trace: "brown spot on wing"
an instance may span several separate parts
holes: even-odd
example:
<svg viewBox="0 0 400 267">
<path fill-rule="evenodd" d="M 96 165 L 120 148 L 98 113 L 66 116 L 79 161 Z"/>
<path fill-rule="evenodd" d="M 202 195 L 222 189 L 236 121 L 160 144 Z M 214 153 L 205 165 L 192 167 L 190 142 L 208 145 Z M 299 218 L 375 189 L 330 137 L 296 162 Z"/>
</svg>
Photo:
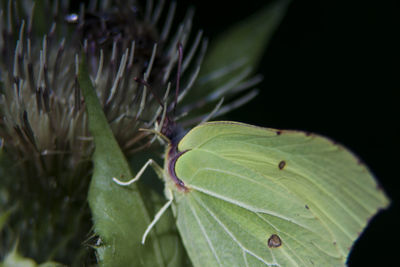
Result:
<svg viewBox="0 0 400 267">
<path fill-rule="evenodd" d="M 278 166 L 281 171 L 286 165 L 286 162 L 283 160 L 279 162 Z"/>
<path fill-rule="evenodd" d="M 280 238 L 277 234 L 272 234 L 268 240 L 268 247 L 272 248 L 276 248 L 281 246 L 282 244 L 282 242 Z"/>
</svg>

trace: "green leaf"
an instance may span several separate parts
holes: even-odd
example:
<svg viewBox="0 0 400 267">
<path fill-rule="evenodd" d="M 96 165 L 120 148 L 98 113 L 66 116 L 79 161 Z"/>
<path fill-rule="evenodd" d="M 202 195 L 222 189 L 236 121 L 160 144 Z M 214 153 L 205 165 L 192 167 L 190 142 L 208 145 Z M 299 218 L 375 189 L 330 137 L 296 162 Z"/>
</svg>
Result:
<svg viewBox="0 0 400 267">
<path fill-rule="evenodd" d="M 217 38 L 211 42 L 201 68 L 199 84 L 197 85 L 196 92 L 204 94 L 204 90 L 214 89 L 236 76 L 246 68 L 254 69 L 258 64 L 272 36 L 282 19 L 285 13 L 290 0 L 277 0 L 246 19 L 228 29 Z M 236 69 L 218 79 L 211 79 L 213 72 L 220 71 L 236 64 L 239 64 Z"/>
<path fill-rule="evenodd" d="M 34 260 L 30 259 L 31 258 L 26 258 L 20 255 L 17 251 L 17 244 L 16 244 L 10 253 L 7 254 L 3 262 L 1 264 L 0 262 L 0 267 L 37 267 L 37 265 Z"/>
<path fill-rule="evenodd" d="M 13 248 L 11 252 L 10 252 L 5 256 L 4 261 L 0 263 L 0 267 L 61 267 L 66 266 L 59 263 L 51 261 L 43 263 L 39 265 L 37 265 L 37 264 L 33 259 L 24 257 L 18 253 L 17 249 L 18 245 L 18 243 L 16 243 Z"/>
<path fill-rule="evenodd" d="M 152 233 L 143 246 L 141 243 L 141 238 L 150 222 L 150 216 L 145 207 L 143 197 L 135 184 L 128 188 L 119 186 L 112 181 L 112 177 L 127 178 L 132 177 L 128 164 L 116 141 L 105 117 L 91 82 L 84 58 L 80 66 L 78 78 L 84 97 L 89 120 L 89 129 L 94 138 L 96 148 L 93 156 L 94 172 L 90 186 L 88 200 L 93 214 L 94 230 L 99 237 L 100 243 L 97 247 L 97 253 L 101 266 L 165 266 L 158 238 Z"/>
</svg>

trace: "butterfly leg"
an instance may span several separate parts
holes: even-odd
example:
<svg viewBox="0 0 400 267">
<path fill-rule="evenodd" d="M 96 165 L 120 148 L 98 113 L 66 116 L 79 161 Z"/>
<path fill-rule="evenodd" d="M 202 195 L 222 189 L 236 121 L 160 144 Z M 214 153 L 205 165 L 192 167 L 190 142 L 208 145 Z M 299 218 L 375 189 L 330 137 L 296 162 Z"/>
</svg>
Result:
<svg viewBox="0 0 400 267">
<path fill-rule="evenodd" d="M 168 202 L 158 211 L 153 220 L 149 225 L 145 231 L 145 232 L 142 237 L 142 244 L 146 243 L 145 242 L 145 240 L 148 234 L 154 226 L 159 220 L 163 214 L 169 207 L 171 204 L 173 200 L 173 195 L 170 189 L 166 193 L 166 197 L 168 198 Z"/>
<path fill-rule="evenodd" d="M 154 160 L 150 159 L 149 159 L 142 167 L 134 178 L 126 182 L 121 181 L 113 176 L 113 181 L 119 185 L 123 186 L 127 186 L 135 182 L 140 179 L 140 178 L 148 166 L 150 165 L 154 170 L 160 179 L 163 179 L 163 171 L 162 167 L 157 164 Z M 165 193 L 168 200 L 168 202 L 158 211 L 153 220 L 149 225 L 145 231 L 145 232 L 142 237 L 142 243 L 143 245 L 147 236 L 151 230 L 161 217 L 165 211 L 169 208 L 173 200 L 173 196 L 172 191 L 168 189 Z"/>
<path fill-rule="evenodd" d="M 162 179 L 163 174 L 163 170 L 162 169 L 153 159 L 149 159 L 143 166 L 139 171 L 136 176 L 132 179 L 126 182 L 121 181 L 118 179 L 114 177 L 112 178 L 115 183 L 122 186 L 126 186 L 130 185 L 138 180 L 139 180 L 143 173 L 149 165 L 153 168 L 160 179 Z"/>
</svg>

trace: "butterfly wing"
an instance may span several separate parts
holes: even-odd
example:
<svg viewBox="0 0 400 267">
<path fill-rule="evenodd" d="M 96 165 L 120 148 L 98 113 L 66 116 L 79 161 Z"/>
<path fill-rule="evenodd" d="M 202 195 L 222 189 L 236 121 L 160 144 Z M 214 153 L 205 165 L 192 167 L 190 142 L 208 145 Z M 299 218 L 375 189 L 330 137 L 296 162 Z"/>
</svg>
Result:
<svg viewBox="0 0 400 267">
<path fill-rule="evenodd" d="M 323 137 L 294 131 L 281 131 L 232 122 L 212 122 L 195 127 L 181 141 L 178 147 L 180 151 L 189 150 L 178 159 L 175 166 L 176 175 L 190 188 L 189 192 L 176 196 L 176 202 L 178 218 L 177 224 L 186 247 L 195 266 L 263 266 L 270 265 L 293 266 L 339 266 L 344 265 L 352 245 L 371 217 L 381 208 L 385 207 L 388 203 L 384 193 L 380 191 L 373 177 L 365 166 L 352 154 L 344 148 Z"/>
</svg>

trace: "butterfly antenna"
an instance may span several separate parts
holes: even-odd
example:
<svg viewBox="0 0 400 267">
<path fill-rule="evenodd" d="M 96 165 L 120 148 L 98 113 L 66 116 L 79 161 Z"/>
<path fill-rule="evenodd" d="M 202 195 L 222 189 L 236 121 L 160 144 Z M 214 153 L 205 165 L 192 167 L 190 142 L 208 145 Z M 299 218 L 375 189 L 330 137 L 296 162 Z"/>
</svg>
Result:
<svg viewBox="0 0 400 267">
<path fill-rule="evenodd" d="M 162 108 L 164 108 L 164 104 L 163 103 L 159 97 L 154 91 L 153 89 L 148 82 L 143 79 L 139 78 L 140 77 L 135 77 L 134 80 L 138 83 L 143 85 L 150 89 L 150 91 L 152 94 L 154 98 L 155 98 Z"/>
<path fill-rule="evenodd" d="M 180 79 L 182 63 L 183 55 L 183 46 L 181 42 L 180 41 L 177 45 L 178 53 L 178 57 L 177 76 L 176 87 L 174 103 L 173 108 L 173 114 L 175 117 L 176 105 L 177 107 L 178 98 L 180 87 Z"/>
</svg>

